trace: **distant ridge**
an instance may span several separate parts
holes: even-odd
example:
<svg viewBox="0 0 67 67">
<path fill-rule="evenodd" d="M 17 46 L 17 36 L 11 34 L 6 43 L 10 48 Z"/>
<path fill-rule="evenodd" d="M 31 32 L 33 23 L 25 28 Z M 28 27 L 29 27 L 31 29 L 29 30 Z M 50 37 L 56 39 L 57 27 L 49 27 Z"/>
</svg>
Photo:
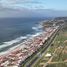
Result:
<svg viewBox="0 0 67 67">
<path fill-rule="evenodd" d="M 31 17 L 29 18 L 33 17 L 37 17 L 41 18 L 46 17 L 60 17 L 67 16 L 67 11 L 64 11 L 60 10 L 62 11 L 50 9 L 27 9 L 23 8 L 21 9 L 17 9 L 5 8 L 1 7 L 0 10 L 0 18 L 13 17 Z"/>
</svg>

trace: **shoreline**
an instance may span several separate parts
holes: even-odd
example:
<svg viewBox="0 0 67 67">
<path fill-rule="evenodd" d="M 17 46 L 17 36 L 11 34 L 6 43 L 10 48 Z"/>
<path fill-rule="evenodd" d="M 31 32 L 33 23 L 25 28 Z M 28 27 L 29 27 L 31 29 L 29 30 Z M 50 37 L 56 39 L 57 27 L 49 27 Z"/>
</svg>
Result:
<svg viewBox="0 0 67 67">
<path fill-rule="evenodd" d="M 18 47 L 17 47 L 12 50 L 8 52 L 10 53 L 5 54 L 1 56 L 0 55 L 0 60 L 3 60 L 1 61 L 0 62 L 2 67 L 3 66 L 5 66 L 4 65 L 6 66 L 5 67 L 9 67 L 9 65 L 12 66 L 17 66 L 18 67 L 18 66 L 22 60 L 23 62 L 27 57 L 32 55 L 36 50 L 37 52 L 37 49 L 41 47 L 43 44 L 48 38 L 49 37 L 53 34 L 52 33 L 57 29 L 55 28 L 56 29 L 50 28 L 49 29 L 48 27 L 47 32 L 44 32 L 43 30 L 42 34 L 39 35 L 27 40 L 26 41 L 19 44 L 18 43 Z M 10 63 L 11 61 L 8 61 L 11 59 L 12 60 L 12 63 Z M 6 55 L 6 57 L 3 56 Z M 7 63 L 7 65 L 6 65 L 5 64 Z M 7 61 L 7 59 L 8 59 L 8 60 Z M 4 62 L 6 63 L 3 63 Z"/>
<path fill-rule="evenodd" d="M 41 23 L 44 21 L 41 21 L 41 23 L 40 22 L 38 23 L 38 27 L 36 28 L 41 29 L 40 31 L 37 32 L 34 28 L 33 30 L 35 30 L 36 32 L 33 33 L 31 34 L 28 34 L 24 36 L 21 36 L 16 38 L 12 40 L 6 41 L 5 42 L 2 42 L 2 44 L 1 44 L 2 46 L 0 47 L 0 55 L 4 54 L 4 53 L 7 53 L 19 46 L 19 44 L 23 43 L 26 40 L 30 38 L 32 38 L 38 35 L 38 34 L 42 33 L 43 30 L 42 30 L 42 26 Z M 19 41 L 16 40 L 16 39 L 19 39 Z M 32 28 L 37 26 L 33 26 Z M 17 41 L 14 43 L 15 40 Z M 10 43 L 13 42 L 13 44 Z M 20 38 L 22 38 L 21 40 Z M 40 27 L 41 26 L 41 27 Z M 4 49 L 5 49 L 5 50 Z M 4 51 L 3 50 L 4 50 Z"/>
<path fill-rule="evenodd" d="M 33 35 L 32 37 L 29 37 L 29 39 L 27 38 L 24 41 L 23 40 L 17 43 L 16 43 L 16 46 L 9 49 L 7 51 L 1 52 L 0 55 L 4 55 L 10 53 L 11 51 L 17 49 L 18 47 L 20 47 L 20 46 L 24 46 L 24 44 L 23 43 L 26 42 L 27 40 L 33 39 L 35 37 L 43 33 L 41 32 L 38 35 Z M 37 33 L 36 34 L 37 34 Z M 22 44 L 23 44 L 23 45 Z"/>
</svg>

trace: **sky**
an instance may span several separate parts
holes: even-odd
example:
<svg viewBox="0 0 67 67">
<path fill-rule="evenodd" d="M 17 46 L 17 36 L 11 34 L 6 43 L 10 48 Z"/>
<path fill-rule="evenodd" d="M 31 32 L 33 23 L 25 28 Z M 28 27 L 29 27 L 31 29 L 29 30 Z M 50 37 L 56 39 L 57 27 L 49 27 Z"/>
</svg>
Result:
<svg viewBox="0 0 67 67">
<path fill-rule="evenodd" d="M 54 16 L 67 16 L 67 0 L 0 0 L 0 18 L 9 17 L 33 17 L 31 16 L 36 17 L 36 16 L 39 17 L 42 16 L 40 17 L 47 16 L 51 16 L 49 17 Z"/>
<path fill-rule="evenodd" d="M 67 10 L 67 0 L 0 0 L 0 7 L 10 8 L 15 9 L 24 9 L 22 8 L 31 9 L 48 9 L 61 10 Z"/>
</svg>

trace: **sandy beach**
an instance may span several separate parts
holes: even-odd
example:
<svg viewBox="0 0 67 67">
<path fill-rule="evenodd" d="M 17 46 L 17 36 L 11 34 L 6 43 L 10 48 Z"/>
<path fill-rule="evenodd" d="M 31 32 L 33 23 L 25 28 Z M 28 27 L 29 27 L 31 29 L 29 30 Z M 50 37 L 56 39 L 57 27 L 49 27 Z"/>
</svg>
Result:
<svg viewBox="0 0 67 67">
<path fill-rule="evenodd" d="M 51 33 L 54 33 L 57 28 L 47 28 L 45 33 L 44 30 L 41 34 L 34 37 L 30 38 L 19 44 L 18 45 L 18 46 L 13 48 L 13 49 L 8 50 L 8 52 L 4 54 L 0 55 L 0 67 L 18 67 L 21 61 L 23 61 L 28 57 L 32 55 L 36 50 L 37 52 L 37 48 L 38 50 L 48 38 L 49 37 L 53 34 Z"/>
</svg>

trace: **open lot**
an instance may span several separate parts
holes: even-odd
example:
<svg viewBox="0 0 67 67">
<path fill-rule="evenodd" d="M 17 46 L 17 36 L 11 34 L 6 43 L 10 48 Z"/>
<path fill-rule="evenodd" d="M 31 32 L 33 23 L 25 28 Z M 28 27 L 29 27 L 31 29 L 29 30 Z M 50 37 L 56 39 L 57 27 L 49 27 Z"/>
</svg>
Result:
<svg viewBox="0 0 67 67">
<path fill-rule="evenodd" d="M 61 30 L 60 30 L 52 43 L 50 47 L 49 47 L 44 55 L 33 67 L 45 67 L 46 64 L 46 67 L 67 67 L 67 29 L 63 29 Z M 46 57 L 44 56 L 48 53 L 51 54 L 51 57 Z"/>
</svg>

